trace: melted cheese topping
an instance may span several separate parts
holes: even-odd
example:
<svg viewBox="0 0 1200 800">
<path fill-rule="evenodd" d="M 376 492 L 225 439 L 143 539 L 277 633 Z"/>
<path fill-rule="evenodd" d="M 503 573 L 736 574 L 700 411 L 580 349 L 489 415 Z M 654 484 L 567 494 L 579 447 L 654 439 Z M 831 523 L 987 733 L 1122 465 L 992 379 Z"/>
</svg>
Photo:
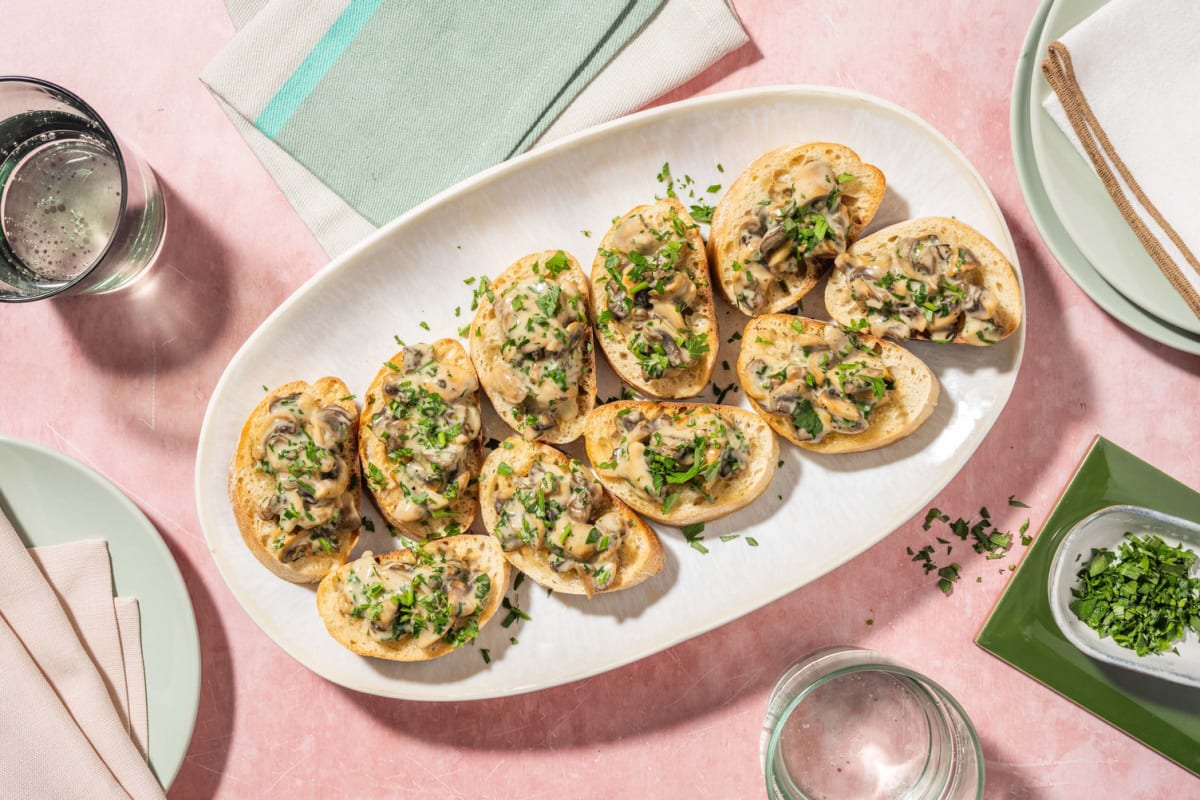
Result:
<svg viewBox="0 0 1200 800">
<path fill-rule="evenodd" d="M 585 347 L 591 346 L 584 290 L 564 255 L 560 250 L 543 265 L 534 265 L 535 276 L 514 283 L 495 297 L 493 308 L 503 336 L 499 357 L 492 369 L 491 382 L 503 399 L 514 406 L 520 429 L 531 440 L 541 433 L 578 416 L 578 399 L 586 365 Z"/>
<path fill-rule="evenodd" d="M 369 550 L 346 568 L 341 586 L 340 610 L 348 619 L 361 621 L 362 630 L 378 642 L 401 644 L 409 641 L 424 649 L 429 649 L 443 640 L 456 648 L 474 639 L 478 633 L 478 620 L 493 589 L 489 575 L 457 560 L 405 550 L 401 552 L 403 558 L 380 564 Z"/>
<path fill-rule="evenodd" d="M 618 413 L 617 422 L 620 435 L 610 461 L 594 465 L 606 475 L 623 480 L 649 500 L 662 503 L 662 513 L 667 513 L 686 496 L 697 496 L 711 503 L 720 492 L 722 483 L 735 478 L 749 463 L 749 442 L 744 433 L 711 409 L 702 406 L 677 413 L 667 413 L 657 406 L 648 409 L 630 408 Z"/>
<path fill-rule="evenodd" d="M 698 294 L 697 279 L 688 268 L 691 245 L 686 235 L 697 226 L 685 224 L 671 207 L 664 220 L 660 208 L 648 220 L 646 214 L 629 215 L 617 225 L 609 239 L 610 250 L 603 250 L 605 275 L 598 277 L 596 285 L 604 290 L 608 305 L 598 324 L 601 333 L 611 340 L 610 326 L 622 326 L 628 347 L 638 361 L 644 379 L 653 380 L 695 367 L 710 349 L 708 319 L 695 311 Z"/>
<path fill-rule="evenodd" d="M 260 519 L 277 522 L 278 528 L 263 544 L 282 563 L 292 563 L 311 556 L 339 551 L 343 538 L 358 529 L 361 522 L 353 501 L 359 489 L 356 477 L 347 459 L 353 455 L 343 452 L 350 437 L 351 416 L 339 406 L 323 406 L 307 391 L 276 399 L 270 405 L 265 431 L 253 454 L 258 461 L 257 470 L 275 478 L 274 491 L 263 499 L 258 511 Z"/>
<path fill-rule="evenodd" d="M 893 250 L 876 261 L 848 255 L 838 256 L 838 268 L 846 271 L 852 297 L 866 307 L 866 320 L 873 335 L 906 339 L 916 336 L 944 342 L 960 337 L 968 344 L 984 345 L 996 342 L 1003 336 L 1003 326 L 999 319 L 997 297 L 983 285 L 979 262 L 969 249 L 944 244 L 935 234 L 923 237 L 898 239 Z"/>
<path fill-rule="evenodd" d="M 473 370 L 435 359 L 432 345 L 420 344 L 404 348 L 402 365 L 388 364 L 394 372 L 385 379 L 377 410 L 371 417 L 371 430 L 377 441 L 368 443 L 367 481 L 378 493 L 398 489 L 391 513 L 398 519 L 431 527 L 434 520 L 447 515 L 453 501 L 464 495 L 471 479 L 469 457 L 482 428 L 476 397 L 478 386 Z M 453 523 L 442 530 L 447 535 L 460 532 Z M 387 469 L 381 469 L 376 462 L 387 464 Z"/>
<path fill-rule="evenodd" d="M 835 176 L 830 165 L 817 159 L 793 170 L 780 170 L 775 176 L 768 193 L 757 205 L 747 209 L 739 228 L 732 284 L 736 305 L 744 312 L 751 315 L 765 311 L 768 291 L 772 283 L 791 276 L 814 277 L 826 263 L 846 249 L 850 218 L 842 200 L 841 183 L 854 179 L 848 175 Z"/>
<path fill-rule="evenodd" d="M 747 364 L 749 379 L 746 392 L 766 410 L 790 419 L 797 440 L 817 443 L 830 433 L 857 434 L 867 430 L 873 410 L 890 401 L 895 381 L 874 347 L 859 342 L 857 338 L 832 326 L 825 326 L 819 335 L 806 332 L 795 322 L 796 335 L 774 342 L 756 340 L 754 347 L 761 347 L 761 354 Z"/>
<path fill-rule="evenodd" d="M 620 566 L 619 553 L 622 540 L 628 530 L 628 524 L 616 510 L 601 513 L 604 497 L 602 486 L 573 458 L 565 465 L 538 458 L 525 475 L 515 475 L 507 464 L 501 463 L 496 480 L 495 505 L 498 520 L 494 531 L 504 550 L 509 552 L 526 547 L 543 552 L 551 567 L 559 573 L 574 572 L 582 579 L 587 596 L 611 587 Z"/>
</svg>

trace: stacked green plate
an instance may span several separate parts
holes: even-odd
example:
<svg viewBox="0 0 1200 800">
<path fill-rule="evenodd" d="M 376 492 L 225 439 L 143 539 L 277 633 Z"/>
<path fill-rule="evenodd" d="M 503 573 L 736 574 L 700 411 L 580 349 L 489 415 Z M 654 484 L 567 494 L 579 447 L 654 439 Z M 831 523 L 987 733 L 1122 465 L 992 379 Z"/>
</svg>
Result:
<svg viewBox="0 0 1200 800">
<path fill-rule="evenodd" d="M 1200 325 L 1136 240 L 1097 178 L 1040 105 L 1048 90 L 1040 69 L 1047 45 L 1107 2 L 1103 0 L 1046 0 L 1039 9 L 1026 37 L 1015 73 L 1011 109 L 1012 146 L 1021 190 L 1032 217 L 1049 248 L 1072 280 L 1102 308 L 1131 328 L 1152 339 L 1185 352 L 1200 354 Z M 1131 300 L 1107 282 L 1083 250 L 1112 261 L 1102 269 L 1112 275 L 1117 268 L 1128 270 L 1130 275 L 1139 278 L 1138 299 L 1159 312 L 1157 316 Z M 1047 191 L 1048 180 L 1059 199 L 1068 194 L 1087 201 L 1078 203 L 1089 213 L 1071 215 L 1069 226 L 1084 245 L 1081 249 L 1056 210 Z M 1098 242 L 1112 243 L 1109 251 L 1098 248 Z M 1039 162 L 1054 174 L 1039 169 Z M 1186 326 L 1171 323 L 1160 314 Z"/>
</svg>

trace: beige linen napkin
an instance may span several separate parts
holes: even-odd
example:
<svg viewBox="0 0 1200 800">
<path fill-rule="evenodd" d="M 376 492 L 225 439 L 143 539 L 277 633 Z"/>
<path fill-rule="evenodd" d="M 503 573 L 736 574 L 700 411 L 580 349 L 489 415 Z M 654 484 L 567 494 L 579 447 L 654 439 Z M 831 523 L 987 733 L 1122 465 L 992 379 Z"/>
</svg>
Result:
<svg viewBox="0 0 1200 800">
<path fill-rule="evenodd" d="M 111 577 L 111 563 L 106 541 L 99 539 L 91 539 L 50 546 L 30 548 L 29 552 L 61 604 L 85 650 L 99 670 L 117 712 L 144 756 L 147 733 L 144 674 L 142 663 L 139 611 L 136 598 L 114 598 Z M 135 704 L 139 712 L 135 714 L 130 711 Z"/>
<path fill-rule="evenodd" d="M 130 732 L 143 758 L 148 755 L 148 713 L 144 667 L 141 643 L 140 610 L 138 599 L 130 597 L 118 597 L 113 599 L 121 645 L 127 700 L 126 718 Z"/>
<path fill-rule="evenodd" d="M 1193 248 L 1200 248 L 1200 204 L 1196 200 L 1200 177 L 1200 162 L 1196 150 L 1200 113 L 1196 87 L 1200 84 L 1200 61 L 1194 53 L 1200 37 L 1200 9 L 1194 0 L 1159 0 L 1155 3 L 1113 0 L 1052 44 L 1041 68 L 1054 92 L 1043 105 L 1049 114 L 1090 163 L 1121 213 L 1156 264 L 1194 312 L 1200 318 L 1200 263 Z"/>
<path fill-rule="evenodd" d="M 70 618 L 7 518 L 0 512 L 0 645 L 0 669 L 6 678 L 0 684 L 0 791 L 13 797 L 164 798 L 164 794 L 130 735 L 112 700 L 110 690 L 75 631 Z M 106 608 L 113 610 L 110 593 Z"/>
</svg>

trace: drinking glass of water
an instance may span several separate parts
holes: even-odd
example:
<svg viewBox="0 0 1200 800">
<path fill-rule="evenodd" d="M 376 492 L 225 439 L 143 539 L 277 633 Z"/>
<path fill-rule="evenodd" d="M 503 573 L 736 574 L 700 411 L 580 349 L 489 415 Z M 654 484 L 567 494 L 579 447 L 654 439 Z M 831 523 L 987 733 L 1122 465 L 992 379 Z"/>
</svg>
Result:
<svg viewBox="0 0 1200 800">
<path fill-rule="evenodd" d="M 977 800 L 983 796 L 984 764 L 977 735 L 965 711 L 942 687 L 922 675 L 875 651 L 835 646 L 813 653 L 788 669 L 772 691 L 760 743 L 769 800 Z"/>
<path fill-rule="evenodd" d="M 40 79 L 0 76 L 0 301 L 17 302 L 35 300 L 63 293 L 106 293 L 129 285 L 152 265 L 161 247 L 166 225 L 166 211 L 158 181 L 144 161 L 116 136 L 94 110 L 73 93 Z"/>
</svg>

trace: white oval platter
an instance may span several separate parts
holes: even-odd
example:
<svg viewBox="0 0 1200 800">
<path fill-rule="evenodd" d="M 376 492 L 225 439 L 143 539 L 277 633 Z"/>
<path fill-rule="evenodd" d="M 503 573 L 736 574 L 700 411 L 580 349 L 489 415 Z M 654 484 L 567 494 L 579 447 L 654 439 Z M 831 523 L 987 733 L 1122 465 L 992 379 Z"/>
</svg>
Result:
<svg viewBox="0 0 1200 800">
<path fill-rule="evenodd" d="M 497 620 L 485 628 L 475 646 L 420 665 L 381 662 L 352 655 L 328 636 L 315 610 L 313 589 L 277 580 L 255 561 L 240 539 L 226 494 L 226 474 L 241 427 L 266 386 L 336 374 L 361 394 L 383 362 L 397 351 L 394 335 L 411 342 L 454 335 L 471 317 L 469 276 L 494 275 L 526 253 L 562 247 L 588 268 L 611 218 L 666 191 L 657 177 L 667 161 L 684 204 L 716 202 L 708 186 L 729 183 L 755 156 L 781 145 L 827 140 L 846 144 L 886 173 L 889 189 L 872 229 L 921 215 L 955 216 L 990 237 L 1016 266 L 1015 248 L 1001 212 L 981 176 L 952 144 L 925 122 L 899 106 L 855 91 L 794 85 L 703 97 L 633 115 L 535 150 L 456 185 L 401 217 L 325 267 L 273 312 L 234 356 L 212 394 L 195 458 L 198 515 L 216 564 L 235 597 L 265 633 L 304 666 L 344 687 L 383 696 L 440 702 L 501 696 L 562 684 L 630 663 L 743 616 L 821 576 L 875 544 L 920 510 L 960 470 L 995 422 L 1012 391 L 1023 355 L 1025 328 L 991 348 L 913 344 L 941 381 L 941 400 L 931 419 L 914 435 L 880 451 L 824 458 L 781 443 L 782 465 L 762 499 L 730 517 L 708 524 L 703 542 L 707 555 L 689 546 L 678 530 L 658 526 L 668 554 L 662 574 L 634 589 L 590 600 L 550 595 L 527 580 L 511 597 L 532 618 L 503 629 Z M 722 389 L 735 382 L 736 343 L 728 340 L 747 318 L 720 306 L 722 348 L 713 382 Z M 358 547 L 392 548 L 384 527 L 379 524 Z M 805 299 L 804 313 L 823 318 L 823 284 Z M 600 364 L 600 398 L 617 395 L 617 385 L 606 364 Z M 502 439 L 508 432 L 489 410 L 484 435 Z M 744 405 L 740 391 L 732 391 L 725 402 Z"/>
</svg>

